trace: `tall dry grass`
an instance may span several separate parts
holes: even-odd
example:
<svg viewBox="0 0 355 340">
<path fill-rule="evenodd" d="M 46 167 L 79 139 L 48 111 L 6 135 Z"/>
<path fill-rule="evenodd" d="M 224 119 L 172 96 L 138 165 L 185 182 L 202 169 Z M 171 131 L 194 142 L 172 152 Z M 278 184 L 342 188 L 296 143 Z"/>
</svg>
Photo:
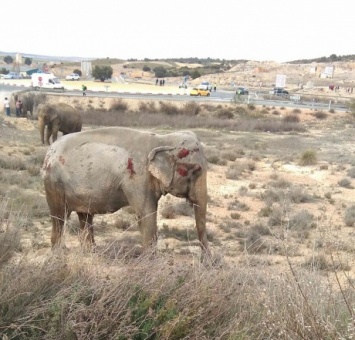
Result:
<svg viewBox="0 0 355 340">
<path fill-rule="evenodd" d="M 193 256 L 186 262 L 172 264 L 170 254 L 148 254 L 124 263 L 118 258 L 111 262 L 103 261 L 99 253 L 92 257 L 78 254 L 71 256 L 58 253 L 48 256 L 41 262 L 24 258 L 20 263 L 3 268 L 1 272 L 0 299 L 0 334 L 11 339 L 351 339 L 354 334 L 354 316 L 352 308 L 355 302 L 354 284 L 349 281 L 334 287 L 317 269 L 307 270 L 291 265 L 280 274 L 273 273 L 267 265 L 251 265 L 250 256 L 244 256 L 236 267 L 222 262 L 217 266 L 202 265 Z M 335 271 L 332 275 L 341 275 Z"/>
</svg>

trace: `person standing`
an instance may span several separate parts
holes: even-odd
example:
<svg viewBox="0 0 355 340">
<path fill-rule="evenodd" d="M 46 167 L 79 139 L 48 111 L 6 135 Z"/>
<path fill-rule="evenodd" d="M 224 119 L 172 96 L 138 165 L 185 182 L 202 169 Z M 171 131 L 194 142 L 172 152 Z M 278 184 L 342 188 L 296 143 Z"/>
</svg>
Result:
<svg viewBox="0 0 355 340">
<path fill-rule="evenodd" d="M 5 111 L 7 116 L 10 116 L 10 105 L 9 101 L 7 97 L 5 97 L 4 102 Z"/>
<path fill-rule="evenodd" d="M 85 85 L 82 85 L 83 96 L 86 96 L 86 92 L 87 88 Z"/>
</svg>

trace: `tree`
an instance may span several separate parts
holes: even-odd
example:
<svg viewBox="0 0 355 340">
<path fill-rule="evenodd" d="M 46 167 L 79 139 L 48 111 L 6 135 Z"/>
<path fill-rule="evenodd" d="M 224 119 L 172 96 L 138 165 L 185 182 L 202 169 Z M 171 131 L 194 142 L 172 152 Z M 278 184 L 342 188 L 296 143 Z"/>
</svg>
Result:
<svg viewBox="0 0 355 340">
<path fill-rule="evenodd" d="M 193 70 L 195 71 L 192 71 L 191 76 L 192 79 L 195 79 L 200 77 L 201 76 L 200 72 L 197 71 L 197 70 Z"/>
<path fill-rule="evenodd" d="M 79 75 L 81 78 L 82 74 L 81 70 L 77 69 L 74 69 L 73 73 L 75 73 Z"/>
<path fill-rule="evenodd" d="M 6 64 L 10 64 L 13 63 L 13 58 L 12 57 L 8 55 L 9 56 L 5 56 L 3 59 Z"/>
<path fill-rule="evenodd" d="M 28 57 L 26 57 L 24 63 L 29 66 L 30 65 L 32 64 L 32 59 Z"/>
<path fill-rule="evenodd" d="M 151 70 L 152 69 L 148 66 L 144 65 L 143 67 L 143 71 L 146 72 L 150 72 Z"/>
<path fill-rule="evenodd" d="M 153 69 L 153 70 L 155 73 L 155 77 L 160 78 L 166 77 L 167 70 L 163 67 L 161 66 L 159 66 Z"/>
<path fill-rule="evenodd" d="M 113 73 L 113 70 L 111 66 L 101 66 L 95 65 L 92 71 L 92 75 L 95 79 L 99 79 L 102 83 L 103 82 L 106 80 L 111 78 Z"/>
</svg>

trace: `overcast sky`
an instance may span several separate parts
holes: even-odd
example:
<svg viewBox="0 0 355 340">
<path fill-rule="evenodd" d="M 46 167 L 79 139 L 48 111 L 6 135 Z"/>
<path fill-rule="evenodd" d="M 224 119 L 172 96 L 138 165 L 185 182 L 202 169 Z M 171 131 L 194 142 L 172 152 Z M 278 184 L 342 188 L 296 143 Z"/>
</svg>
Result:
<svg viewBox="0 0 355 340">
<path fill-rule="evenodd" d="M 287 0 L 181 0 L 177 1 L 165 0 L 103 0 L 99 1 L 67 0 L 50 1 L 46 0 L 3 1 L 0 22 L 0 51 L 59 56 L 72 56 L 94 58 L 154 58 L 207 57 L 225 59 L 245 59 L 259 61 L 268 60 L 282 62 L 293 60 L 326 56 L 355 54 L 354 40 L 355 26 L 353 7 L 353 0 L 322 1 L 304 0 L 291 1 Z"/>
</svg>

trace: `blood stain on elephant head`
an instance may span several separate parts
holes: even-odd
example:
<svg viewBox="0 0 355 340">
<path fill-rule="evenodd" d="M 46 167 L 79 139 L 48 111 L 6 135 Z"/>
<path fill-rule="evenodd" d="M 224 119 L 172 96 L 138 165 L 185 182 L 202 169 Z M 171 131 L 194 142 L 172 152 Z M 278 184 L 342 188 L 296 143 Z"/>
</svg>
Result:
<svg viewBox="0 0 355 340">
<path fill-rule="evenodd" d="M 135 174 L 136 174 L 135 170 L 134 169 L 133 159 L 132 158 L 128 158 L 127 167 L 128 172 L 129 170 L 130 176 L 131 177 Z"/>
<path fill-rule="evenodd" d="M 178 155 L 177 155 L 179 159 L 185 158 L 186 157 L 190 154 L 190 150 L 186 149 L 187 148 L 182 148 L 178 153 Z"/>
<path fill-rule="evenodd" d="M 177 169 L 176 170 L 176 171 L 180 176 L 185 177 L 188 175 L 188 171 L 186 167 L 182 165 L 179 165 Z"/>
</svg>

